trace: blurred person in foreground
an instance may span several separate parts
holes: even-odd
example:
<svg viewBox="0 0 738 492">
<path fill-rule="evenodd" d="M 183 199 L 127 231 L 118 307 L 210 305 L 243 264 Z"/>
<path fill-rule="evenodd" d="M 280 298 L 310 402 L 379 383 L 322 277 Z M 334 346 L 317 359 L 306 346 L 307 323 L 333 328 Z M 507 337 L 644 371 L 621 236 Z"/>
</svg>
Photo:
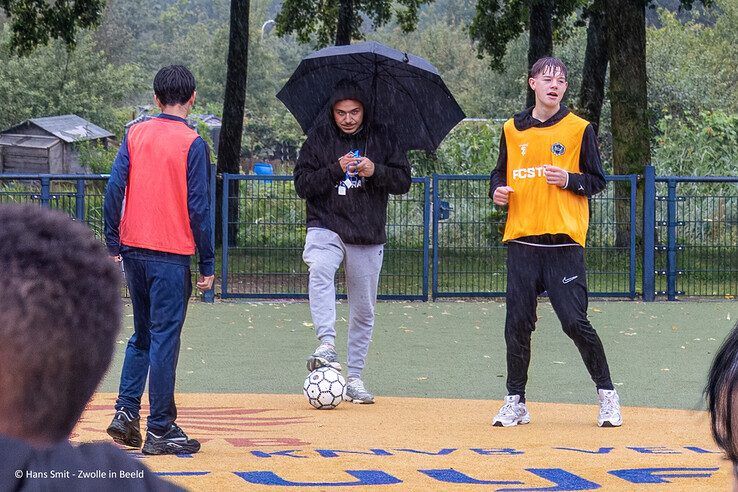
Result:
<svg viewBox="0 0 738 492">
<path fill-rule="evenodd" d="M 729 334 L 716 354 L 709 372 L 705 393 L 711 420 L 711 426 L 713 437 L 720 448 L 724 450 L 727 458 L 732 462 L 734 475 L 733 490 L 738 492 L 738 322 Z"/>
<path fill-rule="evenodd" d="M 111 444 L 103 443 L 73 444 L 69 442 L 70 434 L 110 363 L 121 320 L 120 271 L 107 255 L 105 249 L 88 228 L 61 213 L 30 205 L 0 205 L 0 269 L 3 279 L 3 293 L 0 297 L 0 454 L 0 491 L 77 491 L 82 490 L 163 491 L 183 490 L 159 478 L 140 462 Z M 90 474 L 99 473 L 98 478 L 82 479 L 78 476 L 80 470 Z"/>
</svg>

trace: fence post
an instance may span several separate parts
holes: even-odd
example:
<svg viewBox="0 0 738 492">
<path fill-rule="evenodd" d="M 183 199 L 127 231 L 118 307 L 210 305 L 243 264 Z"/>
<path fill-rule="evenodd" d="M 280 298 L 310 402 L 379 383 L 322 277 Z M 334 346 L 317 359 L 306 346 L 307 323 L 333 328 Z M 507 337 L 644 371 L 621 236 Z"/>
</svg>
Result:
<svg viewBox="0 0 738 492">
<path fill-rule="evenodd" d="M 41 205 L 48 208 L 50 207 L 50 176 L 40 176 L 41 184 Z"/>
<path fill-rule="evenodd" d="M 212 225 L 211 235 L 211 239 L 214 249 L 214 253 L 218 251 L 215 242 L 215 217 L 216 195 L 216 165 L 211 163 L 210 170 L 210 180 L 209 184 L 210 196 L 210 221 Z M 213 283 L 213 287 L 209 290 L 202 293 L 202 301 L 209 303 L 214 303 L 215 295 L 215 286 Z"/>
<path fill-rule="evenodd" d="M 435 301 L 438 291 L 438 265 L 439 261 L 438 254 L 438 217 L 439 211 L 438 182 L 438 175 L 434 173 L 432 177 L 432 210 L 433 232 L 432 243 L 433 247 L 432 276 L 432 291 L 431 298 Z"/>
<path fill-rule="evenodd" d="M 83 223 L 85 219 L 85 184 L 86 184 L 84 179 L 76 179 L 75 206 L 75 219 Z"/>
<path fill-rule="evenodd" d="M 636 218 L 637 212 L 637 188 L 639 175 L 629 175 L 630 191 L 630 244 L 629 253 L 630 257 L 629 282 L 629 292 L 632 299 L 636 297 L 636 280 L 637 244 L 636 246 L 637 236 L 636 226 L 637 222 Z"/>
<path fill-rule="evenodd" d="M 428 301 L 429 287 L 429 258 L 430 222 L 430 177 L 423 177 L 424 189 L 423 230 L 423 296 L 424 301 Z"/>
<path fill-rule="evenodd" d="M 655 180 L 655 168 L 651 165 L 646 165 L 644 169 L 644 189 L 643 212 L 643 241 L 644 245 L 642 278 L 643 298 L 644 302 L 653 302 L 655 299 L 655 203 L 656 199 Z"/>
<path fill-rule="evenodd" d="M 230 188 L 229 181 L 229 173 L 222 173 L 223 186 L 221 216 L 222 238 L 222 255 L 221 278 L 221 297 L 224 298 L 227 296 L 228 258 L 228 251 L 230 243 L 228 222 L 229 214 L 229 192 Z"/>
<path fill-rule="evenodd" d="M 676 256 L 677 252 L 676 237 L 677 216 L 676 205 L 677 201 L 676 192 L 677 181 L 669 178 L 668 183 L 667 210 L 667 298 L 671 301 L 676 300 L 676 279 L 677 273 Z"/>
</svg>

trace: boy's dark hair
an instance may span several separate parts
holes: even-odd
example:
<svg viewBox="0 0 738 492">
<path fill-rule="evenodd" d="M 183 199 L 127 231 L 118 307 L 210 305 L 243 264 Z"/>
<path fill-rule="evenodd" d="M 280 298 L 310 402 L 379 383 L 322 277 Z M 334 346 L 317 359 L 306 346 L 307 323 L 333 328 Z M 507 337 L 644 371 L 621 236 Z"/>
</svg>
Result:
<svg viewBox="0 0 738 492">
<path fill-rule="evenodd" d="M 36 206 L 22 205 L 0 205 L 0 269 L 3 286 L 0 305 L 0 433 L 27 440 L 59 441 L 67 438 L 110 363 L 116 337 L 120 327 L 120 272 L 100 241 L 95 238 L 89 228 L 61 213 Z"/>
<path fill-rule="evenodd" d="M 196 88 L 196 83 L 193 74 L 185 67 L 181 65 L 170 65 L 159 70 L 154 79 L 153 86 L 155 94 L 161 103 L 165 105 L 182 104 L 186 103 L 192 96 Z"/>
<path fill-rule="evenodd" d="M 716 354 L 710 369 L 705 394 L 711 419 L 712 434 L 719 447 L 723 449 L 728 457 L 734 464 L 738 464 L 738 327 L 737 323 Z"/>
<path fill-rule="evenodd" d="M 535 62 L 531 68 L 529 74 L 529 78 L 534 78 L 544 72 L 548 65 L 554 69 L 558 68 L 561 74 L 566 78 L 568 74 L 568 70 L 566 66 L 563 61 L 558 58 L 554 57 L 542 57 Z"/>
</svg>

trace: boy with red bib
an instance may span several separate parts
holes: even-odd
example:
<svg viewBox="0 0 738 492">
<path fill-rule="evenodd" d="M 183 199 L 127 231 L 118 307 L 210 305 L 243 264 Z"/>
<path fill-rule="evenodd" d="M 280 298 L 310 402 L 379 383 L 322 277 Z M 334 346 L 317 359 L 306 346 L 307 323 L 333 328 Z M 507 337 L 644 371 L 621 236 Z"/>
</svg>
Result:
<svg viewBox="0 0 738 492">
<path fill-rule="evenodd" d="M 188 437 L 175 423 L 177 415 L 174 397 L 175 375 L 180 345 L 180 336 L 191 291 L 190 257 L 198 250 L 200 275 L 196 286 L 203 291 L 211 289 L 214 278 L 214 250 L 209 195 L 210 167 L 208 146 L 198 134 L 187 126 L 186 119 L 195 101 L 195 79 L 187 68 L 177 65 L 161 68 L 154 80 L 154 100 L 161 110 L 161 115 L 131 126 L 123 142 L 113 165 L 105 196 L 105 232 L 108 251 L 115 261 L 123 263 L 134 312 L 134 332 L 127 345 L 115 415 L 106 432 L 118 443 L 137 448 L 142 444 L 139 415 L 142 395 L 148 374 L 150 413 L 148 417 L 146 438 L 142 451 L 146 454 L 187 454 L 199 451 L 201 443 Z"/>
</svg>

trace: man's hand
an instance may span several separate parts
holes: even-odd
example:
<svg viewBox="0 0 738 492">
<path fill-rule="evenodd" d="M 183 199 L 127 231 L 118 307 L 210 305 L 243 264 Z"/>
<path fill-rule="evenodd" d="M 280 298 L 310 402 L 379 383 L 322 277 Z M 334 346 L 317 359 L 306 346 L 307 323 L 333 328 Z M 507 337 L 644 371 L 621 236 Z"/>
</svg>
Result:
<svg viewBox="0 0 738 492">
<path fill-rule="evenodd" d="M 198 289 L 202 292 L 208 291 L 212 288 L 214 281 L 215 276 L 213 275 L 207 276 L 199 275 L 196 285 Z"/>
<path fill-rule="evenodd" d="M 509 195 L 514 192 L 513 188 L 509 186 L 500 186 L 495 189 L 493 195 L 493 203 L 499 206 L 504 206 L 508 204 L 509 200 Z"/>
<path fill-rule="evenodd" d="M 355 173 L 357 172 L 356 167 L 356 163 L 362 159 L 357 157 L 356 157 L 351 153 L 347 153 L 347 154 L 339 158 L 339 163 L 341 168 L 344 172 Z"/>
<path fill-rule="evenodd" d="M 370 159 L 366 157 L 362 157 L 357 167 L 359 176 L 364 177 L 369 177 L 373 175 L 375 170 L 375 164 Z"/>
<path fill-rule="evenodd" d="M 562 169 L 555 166 L 547 165 L 544 168 L 544 175 L 548 184 L 554 185 L 563 188 L 567 185 L 568 179 L 568 172 Z"/>
<path fill-rule="evenodd" d="M 119 253 L 119 255 L 110 255 L 110 257 L 115 263 L 119 263 L 122 262 L 122 257 Z"/>
</svg>

